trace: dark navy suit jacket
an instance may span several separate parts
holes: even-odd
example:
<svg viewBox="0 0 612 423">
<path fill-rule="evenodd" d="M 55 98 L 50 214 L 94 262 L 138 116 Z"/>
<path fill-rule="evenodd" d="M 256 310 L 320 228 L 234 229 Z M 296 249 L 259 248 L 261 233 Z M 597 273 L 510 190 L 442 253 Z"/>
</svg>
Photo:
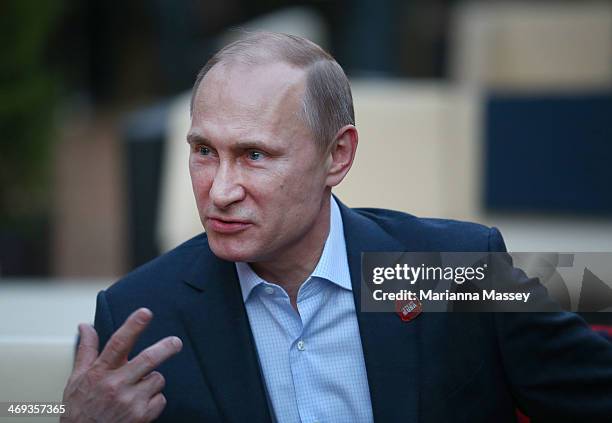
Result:
<svg viewBox="0 0 612 423">
<path fill-rule="evenodd" d="M 395 313 L 363 313 L 357 312 L 375 422 L 515 422 L 515 408 L 519 408 L 535 421 L 612 421 L 612 344 L 589 329 L 581 318 L 569 313 L 423 313 L 411 322 L 403 323 Z M 149 307 L 156 315 L 150 326 L 139 339 L 132 356 L 165 336 L 176 335 L 183 339 L 184 349 L 159 367 L 166 380 L 164 392 L 168 403 L 159 421 L 176 422 L 270 422 L 271 416 L 252 336 L 233 263 L 217 259 L 209 248 L 206 235 L 202 234 L 136 270 L 98 296 L 95 324 L 103 346 L 132 311 L 140 307 Z M 506 251 L 499 231 L 479 225 L 455 221 L 417 218 L 403 213 L 377 209 L 350 209 L 340 204 L 356 307 L 360 310 L 360 253 L 366 251 Z"/>
</svg>

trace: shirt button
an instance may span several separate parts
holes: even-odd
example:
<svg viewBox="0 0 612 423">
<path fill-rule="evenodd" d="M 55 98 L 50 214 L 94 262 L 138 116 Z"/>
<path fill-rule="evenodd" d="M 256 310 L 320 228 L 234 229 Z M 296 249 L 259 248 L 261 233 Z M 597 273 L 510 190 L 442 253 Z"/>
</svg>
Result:
<svg viewBox="0 0 612 423">
<path fill-rule="evenodd" d="M 274 288 L 269 286 L 266 286 L 265 288 L 265 292 L 270 295 L 274 293 Z"/>
<path fill-rule="evenodd" d="M 305 344 L 303 340 L 299 340 L 301 341 L 298 341 L 297 345 L 297 349 L 300 351 L 304 351 L 305 349 Z"/>
</svg>

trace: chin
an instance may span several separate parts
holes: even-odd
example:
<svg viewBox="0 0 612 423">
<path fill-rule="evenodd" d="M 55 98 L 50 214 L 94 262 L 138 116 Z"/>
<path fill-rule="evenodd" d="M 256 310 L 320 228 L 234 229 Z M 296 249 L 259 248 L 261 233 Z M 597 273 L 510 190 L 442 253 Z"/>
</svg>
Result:
<svg viewBox="0 0 612 423">
<path fill-rule="evenodd" d="M 238 239 L 230 240 L 228 239 L 220 240 L 213 236 L 214 237 L 209 237 L 209 245 L 212 252 L 219 258 L 227 261 L 238 262 L 249 262 L 256 261 L 257 255 L 244 245 L 246 244 Z"/>
</svg>

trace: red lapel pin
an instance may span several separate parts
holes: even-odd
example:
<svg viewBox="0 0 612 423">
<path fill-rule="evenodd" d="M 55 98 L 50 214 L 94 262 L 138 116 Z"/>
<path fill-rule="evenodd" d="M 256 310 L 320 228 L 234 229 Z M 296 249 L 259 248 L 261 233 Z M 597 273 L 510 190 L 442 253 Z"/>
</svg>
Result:
<svg viewBox="0 0 612 423">
<path fill-rule="evenodd" d="M 402 321 L 407 322 L 412 320 L 418 316 L 422 311 L 422 305 L 420 301 L 415 299 L 416 300 L 396 300 L 395 304 L 395 308 L 396 312 L 399 316 Z"/>
</svg>

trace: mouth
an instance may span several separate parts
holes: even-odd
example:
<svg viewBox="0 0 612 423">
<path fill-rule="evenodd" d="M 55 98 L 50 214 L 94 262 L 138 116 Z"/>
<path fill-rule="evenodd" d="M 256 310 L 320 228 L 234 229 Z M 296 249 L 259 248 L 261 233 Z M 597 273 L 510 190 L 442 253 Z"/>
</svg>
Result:
<svg viewBox="0 0 612 423">
<path fill-rule="evenodd" d="M 217 233 L 228 234 L 232 234 L 240 232 L 252 226 L 252 222 L 233 220 L 228 220 L 211 217 L 207 217 L 207 229 Z"/>
</svg>

